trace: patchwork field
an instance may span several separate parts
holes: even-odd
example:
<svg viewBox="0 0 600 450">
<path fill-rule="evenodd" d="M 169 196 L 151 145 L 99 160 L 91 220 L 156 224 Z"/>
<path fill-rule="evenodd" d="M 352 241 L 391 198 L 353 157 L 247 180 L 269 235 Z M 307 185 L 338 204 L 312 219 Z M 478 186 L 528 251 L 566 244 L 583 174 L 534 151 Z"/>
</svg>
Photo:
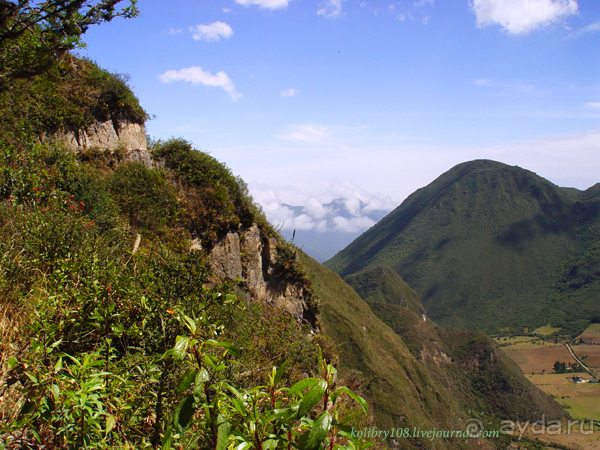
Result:
<svg viewBox="0 0 600 450">
<path fill-rule="evenodd" d="M 534 384 L 544 391 L 551 395 L 566 408 L 574 419 L 583 420 L 595 419 L 600 421 L 600 384 L 585 383 L 577 384 L 568 380 L 566 374 L 536 374 L 527 376 Z M 577 375 L 587 379 L 591 378 L 587 373 L 572 374 Z"/>
<path fill-rule="evenodd" d="M 503 348 L 507 355 L 517 363 L 526 374 L 540 374 L 545 372 L 549 374 L 553 374 L 553 366 L 557 360 L 563 362 L 575 364 L 574 360 L 564 345 L 551 344 L 543 345 L 537 345 L 530 344 L 529 347 L 524 348 L 524 345 L 529 343 L 521 343 L 516 345 Z"/>
<path fill-rule="evenodd" d="M 561 434 L 553 433 L 533 433 L 530 428 L 524 435 L 532 439 L 538 439 L 548 444 L 555 444 L 577 450 L 600 450 L 600 426 L 596 425 L 592 432 L 589 427 L 590 419 L 600 420 L 600 384 L 594 383 L 573 383 L 567 378 L 574 375 L 580 376 L 584 379 L 590 379 L 588 372 L 576 373 L 555 374 L 552 369 L 556 360 L 575 363 L 565 345 L 546 342 L 538 338 L 526 336 L 517 337 L 497 338 L 496 341 L 502 346 L 502 350 L 519 365 L 528 378 L 538 387 L 555 398 L 566 409 L 573 419 L 571 428 L 566 420 Z M 580 359 L 584 354 L 583 362 L 591 368 L 600 368 L 600 345 L 581 344 L 572 346 L 573 351 Z M 595 327 L 586 331 L 587 337 L 596 332 Z"/>
<path fill-rule="evenodd" d="M 600 324 L 592 324 L 576 339 L 582 339 L 582 341 L 588 344 L 600 344 Z"/>
<path fill-rule="evenodd" d="M 571 347 L 574 352 L 582 361 L 586 365 L 593 368 L 600 368 L 600 345 L 582 344 L 580 345 L 574 345 Z M 585 355 L 588 357 L 583 357 Z"/>
<path fill-rule="evenodd" d="M 512 336 L 510 337 L 505 337 L 495 338 L 495 341 L 505 350 L 517 350 L 534 349 L 548 347 L 552 347 L 561 346 L 561 344 L 554 343 L 545 341 L 537 337 L 525 336 Z"/>
</svg>

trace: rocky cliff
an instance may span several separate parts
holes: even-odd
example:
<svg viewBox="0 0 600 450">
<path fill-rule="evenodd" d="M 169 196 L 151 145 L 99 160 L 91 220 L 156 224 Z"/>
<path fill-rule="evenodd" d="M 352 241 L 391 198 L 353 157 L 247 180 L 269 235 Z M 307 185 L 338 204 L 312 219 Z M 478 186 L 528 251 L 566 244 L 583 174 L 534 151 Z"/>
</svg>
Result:
<svg viewBox="0 0 600 450">
<path fill-rule="evenodd" d="M 315 299 L 312 292 L 306 283 L 286 276 L 280 263 L 278 241 L 275 237 L 262 236 L 258 225 L 254 224 L 248 229 L 229 233 L 215 245 L 211 252 L 210 258 L 212 269 L 215 275 L 224 280 L 240 280 L 253 299 L 270 303 L 289 312 L 299 320 L 309 322 L 313 327 L 317 326 L 315 311 Z"/>
<path fill-rule="evenodd" d="M 84 129 L 64 129 L 50 135 L 55 139 L 64 144 L 69 150 L 85 152 L 92 149 L 115 152 L 120 151 L 124 153 L 124 159 L 131 161 L 140 161 L 149 166 L 151 165 L 151 159 L 147 147 L 145 127 L 143 123 L 139 123 L 124 119 L 110 118 L 104 121 L 96 121 Z M 48 136 L 43 135 L 42 142 Z"/>
</svg>

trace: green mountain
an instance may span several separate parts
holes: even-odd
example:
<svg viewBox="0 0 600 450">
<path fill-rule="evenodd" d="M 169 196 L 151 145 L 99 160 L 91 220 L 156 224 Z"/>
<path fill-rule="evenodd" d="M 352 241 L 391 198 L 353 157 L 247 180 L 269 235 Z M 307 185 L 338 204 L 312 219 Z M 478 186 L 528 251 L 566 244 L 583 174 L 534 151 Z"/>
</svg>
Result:
<svg viewBox="0 0 600 450">
<path fill-rule="evenodd" d="M 584 326 L 599 309 L 593 297 L 598 291 L 598 231 L 600 227 L 600 184 L 583 192 L 573 189 L 560 188 L 527 170 L 488 160 L 478 160 L 457 165 L 425 187 L 412 194 L 397 208 L 325 264 L 344 277 L 381 265 L 388 265 L 418 292 L 429 317 L 440 324 L 493 333 L 509 330 L 518 331 L 551 323 L 574 332 Z"/>
<path fill-rule="evenodd" d="M 394 273 L 380 267 L 366 274 L 382 280 L 381 289 L 368 288 L 372 299 L 366 302 L 341 278 L 303 253 L 302 260 L 314 290 L 321 302 L 321 323 L 324 331 L 340 348 L 340 373 L 347 384 L 370 400 L 373 406 L 374 422 L 378 428 L 462 429 L 473 420 L 481 421 L 487 430 L 498 430 L 502 419 L 516 417 L 526 421 L 544 414 L 548 417 L 564 417 L 565 413 L 561 406 L 526 379 L 518 366 L 503 354 L 494 342 L 483 334 L 440 328 L 429 320 L 424 322 L 420 313 L 423 309 L 415 293 Z M 436 448 L 480 448 L 476 445 L 506 447 L 506 435 L 498 439 L 480 443 L 455 440 L 435 441 Z M 400 442 L 400 448 L 430 448 L 431 442 L 413 439 Z M 353 277 L 349 281 L 358 287 L 367 277 Z"/>
<path fill-rule="evenodd" d="M 417 361 L 427 368 L 429 374 L 436 383 L 448 390 L 464 409 L 485 411 L 493 417 L 506 417 L 516 414 L 522 416 L 545 413 L 561 416 L 561 408 L 524 378 L 518 366 L 497 348 L 496 344 L 482 333 L 439 327 L 426 316 L 425 311 L 416 293 L 388 266 L 377 266 L 346 277 L 345 281 L 364 299 L 375 315 L 398 335 Z"/>
</svg>

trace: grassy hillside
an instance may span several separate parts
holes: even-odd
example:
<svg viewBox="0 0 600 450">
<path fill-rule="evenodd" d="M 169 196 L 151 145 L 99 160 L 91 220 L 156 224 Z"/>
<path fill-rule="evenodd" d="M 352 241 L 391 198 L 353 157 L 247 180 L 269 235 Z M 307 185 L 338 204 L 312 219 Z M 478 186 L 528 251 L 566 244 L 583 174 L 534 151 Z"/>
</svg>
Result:
<svg viewBox="0 0 600 450">
<path fill-rule="evenodd" d="M 433 379 L 452 393 L 454 399 L 465 409 L 487 411 L 488 419 L 517 415 L 521 417 L 534 417 L 542 412 L 559 418 L 563 413 L 562 408 L 548 396 L 537 389 L 524 377 L 522 371 L 500 350 L 494 342 L 482 334 L 439 327 L 429 319 L 423 320 L 424 309 L 414 291 L 389 267 L 377 266 L 344 278 L 366 301 L 373 313 L 400 336 L 414 357 L 427 368 Z"/>
<path fill-rule="evenodd" d="M 561 189 L 533 173 L 523 169 L 485 160 L 479 160 L 458 165 L 427 186 L 415 192 L 391 213 L 324 265 L 345 276 L 383 264 L 392 267 L 419 295 L 430 317 L 440 324 L 495 333 L 509 330 L 520 331 L 524 328 L 536 328 L 551 322 L 558 326 L 575 329 L 591 319 L 590 312 L 598 309 L 590 293 L 595 292 L 596 282 L 593 274 L 581 275 L 587 280 L 585 288 L 559 281 L 573 273 L 573 266 L 586 273 L 599 265 L 593 250 L 598 241 L 597 229 L 600 222 L 600 203 L 596 186 L 584 192 Z"/>
<path fill-rule="evenodd" d="M 339 277 L 303 254 L 304 265 L 322 304 L 321 322 L 324 330 L 340 347 L 342 375 L 348 384 L 356 389 L 372 402 L 375 422 L 378 428 L 410 426 L 462 429 L 468 420 L 480 419 L 489 430 L 499 429 L 500 419 L 517 417 L 526 421 L 544 414 L 548 417 L 560 418 L 565 414 L 560 405 L 529 382 L 518 367 L 500 351 L 494 342 L 482 334 L 441 328 L 429 321 L 425 322 L 411 308 L 416 306 L 421 311 L 419 300 L 403 282 L 396 286 L 389 282 L 390 292 L 401 290 L 415 302 L 398 304 L 394 301 L 369 301 L 368 305 Z M 436 442 L 442 448 L 460 448 L 461 442 Z M 418 442 L 408 441 L 401 448 L 420 448 Z M 501 446 L 504 440 L 492 441 L 488 444 Z M 369 272 L 375 274 L 386 269 L 381 267 Z M 371 290 L 375 297 L 384 298 Z"/>
<path fill-rule="evenodd" d="M 392 270 L 389 266 L 382 265 L 366 269 L 356 274 L 350 275 L 344 278 L 344 281 L 350 285 L 360 296 L 364 300 L 368 303 L 383 303 L 393 305 L 402 306 L 407 309 L 418 315 L 422 315 L 425 311 L 415 291 L 408 286 L 397 273 Z"/>
</svg>

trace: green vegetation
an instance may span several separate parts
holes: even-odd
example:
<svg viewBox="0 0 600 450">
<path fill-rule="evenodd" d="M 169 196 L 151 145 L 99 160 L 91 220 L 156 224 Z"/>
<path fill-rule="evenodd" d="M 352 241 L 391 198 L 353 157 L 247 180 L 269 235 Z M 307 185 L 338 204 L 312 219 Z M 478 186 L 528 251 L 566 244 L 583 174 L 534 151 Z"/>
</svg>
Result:
<svg viewBox="0 0 600 450">
<path fill-rule="evenodd" d="M 201 237 L 206 245 L 212 246 L 222 232 L 240 227 L 248 228 L 254 223 L 258 223 L 266 234 L 275 235 L 274 230 L 267 222 L 261 209 L 251 200 L 246 183 L 232 174 L 228 168 L 208 154 L 193 150 L 190 143 L 181 139 L 173 139 L 166 141 L 151 142 L 152 155 L 157 163 L 169 170 L 174 181 L 183 188 L 179 200 L 185 204 L 186 214 L 182 219 L 193 236 Z"/>
<path fill-rule="evenodd" d="M 183 233 L 187 208 L 176 196 L 175 174 L 134 163 L 120 164 L 111 172 L 78 162 L 76 155 L 40 144 L 1 141 L 0 244 L 0 294 L 4 321 L 2 346 L 2 397 L 0 436 L 5 445 L 29 448 L 41 445 L 63 448 L 169 448 L 185 443 L 207 448 L 222 448 L 226 445 L 247 443 L 251 447 L 296 445 L 317 449 L 334 442 L 354 448 L 361 445 L 347 436 L 343 418 L 357 411 L 351 400 L 355 399 L 364 411 L 365 402 L 344 387 L 335 385 L 335 368 L 328 362 L 337 359 L 323 337 L 308 338 L 310 329 L 300 328 L 292 317 L 245 307 L 230 294 L 234 286 L 209 283 L 210 272 L 204 252 L 189 252 L 176 237 L 188 242 Z M 142 245 L 134 243 L 137 232 L 143 235 Z M 317 409 L 331 400 L 335 407 Z M 318 343 L 324 344 L 321 358 Z"/>
<path fill-rule="evenodd" d="M 360 296 L 364 300 L 373 307 L 372 302 L 401 306 L 407 309 L 418 315 L 424 313 L 425 311 L 415 291 L 408 286 L 397 273 L 392 270 L 389 266 L 382 265 L 366 269 L 356 274 L 350 275 L 344 278 L 344 281 L 350 285 Z"/>
<path fill-rule="evenodd" d="M 581 366 L 577 363 L 576 363 L 572 365 L 571 362 L 562 362 L 557 360 L 554 365 L 553 368 L 554 372 L 558 374 L 563 373 L 574 373 L 583 372 L 583 370 Z"/>
<path fill-rule="evenodd" d="M 549 324 L 542 327 L 537 328 L 534 332 L 542 336 L 549 336 L 555 333 L 557 333 L 562 329 L 558 327 L 553 327 Z"/>
<path fill-rule="evenodd" d="M 78 0 L 48 0 L 32 2 L 31 0 L 21 0 L 17 1 L 0 1 L 0 90 L 16 79 L 29 77 L 42 73 L 55 64 L 56 58 L 63 55 L 66 51 L 85 46 L 79 38 L 91 25 L 109 22 L 116 17 L 131 18 L 137 16 L 136 0 L 132 0 L 129 5 L 121 10 L 116 9 L 116 5 L 123 0 L 100 0 L 95 2 Z"/>
<path fill-rule="evenodd" d="M 92 61 L 66 54 L 42 74 L 15 80 L 0 90 L 0 125 L 5 133 L 9 131 L 17 135 L 37 136 L 62 130 L 77 130 L 84 129 L 95 121 L 123 120 L 142 124 L 148 116 L 140 106 L 138 100 L 132 92 L 127 83 L 129 79 L 126 75 L 112 74 L 100 68 Z"/>
<path fill-rule="evenodd" d="M 490 339 L 482 334 L 454 330 L 438 327 L 431 321 L 424 322 L 422 317 L 409 309 L 409 302 L 399 304 L 370 301 L 367 305 L 336 275 L 303 254 L 302 261 L 322 304 L 321 323 L 327 335 L 341 345 L 340 374 L 349 386 L 354 388 L 372 403 L 375 421 L 381 430 L 401 421 L 402 426 L 433 427 L 448 429 L 458 427 L 467 419 L 464 411 L 484 411 L 486 415 L 485 423 L 492 427 L 505 417 L 518 417 L 524 420 L 535 418 L 542 410 L 547 417 L 563 417 L 564 412 L 560 406 L 526 379 L 515 363 L 505 356 Z M 399 443 L 404 448 L 413 448 L 428 444 L 410 441 Z M 461 448 L 462 442 L 448 442 L 449 448 Z M 418 311 L 422 310 L 418 298 L 414 298 Z M 376 276 L 377 270 L 366 272 Z M 499 440 L 496 445 L 509 444 Z M 379 295 L 376 289 L 369 292 Z"/>
<path fill-rule="evenodd" d="M 219 282 L 212 274 L 207 260 L 212 246 L 226 232 L 259 223 L 267 236 L 275 235 L 248 194 L 246 185 L 215 159 L 193 149 L 189 143 L 179 140 L 152 143 L 156 167 L 121 160 L 120 152 L 73 154 L 48 140 L 43 145 L 39 136 L 66 129 L 83 129 L 96 120 L 143 122 L 146 116 L 122 76 L 108 74 L 89 61 L 76 59 L 67 54 L 38 74 L 10 79 L 0 93 L 2 107 L 0 143 L 0 289 L 2 326 L 0 388 L 3 401 L 0 410 L 0 448 L 14 448 L 224 448 L 231 444 L 245 448 L 366 448 L 349 434 L 346 419 L 366 410 L 366 403 L 344 386 L 336 385 L 335 352 L 325 337 L 286 314 L 259 307 L 241 287 Z M 37 37 L 42 30 L 36 27 L 18 39 L 19 43 Z M 188 251 L 192 238 L 200 239 L 202 251 Z M 231 293 L 235 290 L 246 302 L 240 302 Z M 363 423 L 358 415 L 351 424 Z M 299 272 L 293 264 L 288 269 Z"/>
<path fill-rule="evenodd" d="M 600 262 L 598 231 L 600 224 L 600 199 L 597 185 L 584 192 L 559 188 L 531 172 L 492 161 L 478 160 L 456 166 L 425 187 L 412 194 L 395 210 L 324 265 L 345 277 L 382 265 L 388 265 L 418 293 L 430 318 L 441 324 L 485 331 L 492 334 L 506 334 L 507 329 L 516 334 L 548 324 L 562 328 L 561 333 L 574 336 L 581 332 L 598 313 L 597 297 L 600 292 L 598 269 Z"/>
<path fill-rule="evenodd" d="M 589 431 L 589 420 L 600 416 L 600 409 L 598 401 L 600 396 L 599 396 L 590 401 L 590 398 L 570 397 L 557 400 L 569 410 L 569 414 L 576 420 L 586 420 L 584 430 Z M 595 431 L 598 432 L 597 428 Z"/>
</svg>

